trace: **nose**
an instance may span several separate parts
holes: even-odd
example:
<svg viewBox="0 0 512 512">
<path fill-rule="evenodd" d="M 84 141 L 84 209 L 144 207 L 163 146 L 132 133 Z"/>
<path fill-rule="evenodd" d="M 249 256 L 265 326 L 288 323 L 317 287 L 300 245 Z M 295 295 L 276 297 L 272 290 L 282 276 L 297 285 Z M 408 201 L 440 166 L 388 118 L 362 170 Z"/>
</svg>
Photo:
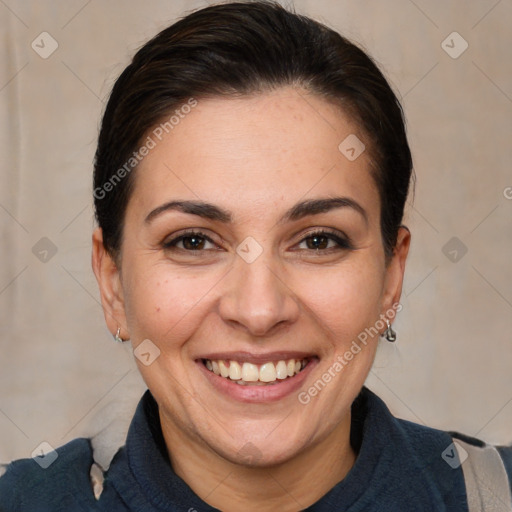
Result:
<svg viewBox="0 0 512 512">
<path fill-rule="evenodd" d="M 299 314 L 299 306 L 294 292 L 286 283 L 278 265 L 274 265 L 262 255 L 255 262 L 248 263 L 238 256 L 234 262 L 234 267 L 227 275 L 219 307 L 219 312 L 224 321 L 230 324 L 234 327 L 246 330 L 248 334 L 259 337 L 271 335 L 277 328 L 296 321 Z"/>
</svg>

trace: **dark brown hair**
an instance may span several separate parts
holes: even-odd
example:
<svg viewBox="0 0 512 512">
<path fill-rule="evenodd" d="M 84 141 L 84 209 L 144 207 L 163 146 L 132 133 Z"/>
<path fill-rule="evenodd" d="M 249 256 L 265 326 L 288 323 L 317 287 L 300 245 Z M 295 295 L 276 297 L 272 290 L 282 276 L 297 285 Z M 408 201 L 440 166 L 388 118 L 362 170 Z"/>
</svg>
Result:
<svg viewBox="0 0 512 512">
<path fill-rule="evenodd" d="M 249 2 L 234 2 L 210 6 L 192 13 L 162 31 L 140 49 L 115 83 L 104 113 L 95 157 L 94 182 L 95 214 L 102 231 L 105 249 L 119 262 L 125 212 L 133 187 L 137 162 L 134 156 L 148 132 L 179 107 L 194 99 L 216 96 L 250 95 L 293 84 L 337 103 L 361 128 L 372 157 L 372 174 L 378 188 L 381 201 L 381 233 L 387 259 L 392 255 L 402 219 L 412 173 L 412 164 L 401 105 L 384 77 L 372 60 L 365 52 L 333 30 L 307 17 L 296 14 L 271 1 Z"/>
</svg>

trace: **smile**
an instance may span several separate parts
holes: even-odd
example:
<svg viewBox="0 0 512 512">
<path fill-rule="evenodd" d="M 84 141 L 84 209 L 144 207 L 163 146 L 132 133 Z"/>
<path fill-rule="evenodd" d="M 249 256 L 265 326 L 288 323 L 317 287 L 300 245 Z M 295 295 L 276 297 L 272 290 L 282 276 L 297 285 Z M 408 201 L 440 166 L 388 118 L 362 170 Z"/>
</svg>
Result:
<svg viewBox="0 0 512 512">
<path fill-rule="evenodd" d="M 197 366 L 214 392 L 230 400 L 249 403 L 271 403 L 296 395 L 319 363 L 321 359 L 315 354 L 310 352 L 288 351 L 279 351 L 263 353 L 257 353 L 245 351 L 235 352 L 212 352 L 208 354 L 204 353 L 194 359 Z"/>
<path fill-rule="evenodd" d="M 260 365 L 241 361 L 234 361 L 203 359 L 202 361 L 208 370 L 216 375 L 235 382 L 240 385 L 272 385 L 279 381 L 283 381 L 294 376 L 302 371 L 310 361 L 308 357 L 303 359 L 296 359 L 280 360 L 276 362 L 270 361 L 264 363 Z"/>
</svg>

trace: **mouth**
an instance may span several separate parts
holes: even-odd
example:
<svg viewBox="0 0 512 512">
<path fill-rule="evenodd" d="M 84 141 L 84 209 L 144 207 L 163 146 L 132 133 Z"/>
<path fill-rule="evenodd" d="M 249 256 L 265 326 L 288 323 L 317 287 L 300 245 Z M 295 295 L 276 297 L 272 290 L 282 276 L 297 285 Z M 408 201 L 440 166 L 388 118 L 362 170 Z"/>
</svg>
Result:
<svg viewBox="0 0 512 512">
<path fill-rule="evenodd" d="M 230 380 L 240 385 L 256 386 L 254 385 L 265 386 L 274 385 L 279 382 L 292 378 L 303 370 L 307 365 L 311 358 L 293 359 L 282 359 L 276 362 L 269 361 L 259 365 L 251 363 L 246 361 L 201 359 L 202 362 L 209 371 L 220 377 Z"/>
<path fill-rule="evenodd" d="M 287 353 L 254 355 L 244 352 L 233 354 L 214 354 L 194 360 L 215 391 L 237 401 L 256 403 L 274 402 L 299 391 L 305 380 L 319 361 L 318 357 L 314 355 L 301 353 Z"/>
</svg>

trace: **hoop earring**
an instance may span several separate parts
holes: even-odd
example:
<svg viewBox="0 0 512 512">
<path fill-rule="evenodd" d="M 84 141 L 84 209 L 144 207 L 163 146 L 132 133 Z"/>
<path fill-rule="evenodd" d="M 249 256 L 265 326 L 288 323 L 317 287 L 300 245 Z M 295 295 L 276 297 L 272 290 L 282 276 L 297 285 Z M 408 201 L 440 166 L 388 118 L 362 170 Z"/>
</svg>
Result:
<svg viewBox="0 0 512 512">
<path fill-rule="evenodd" d="M 395 342 L 396 340 L 396 333 L 392 328 L 388 318 L 385 318 L 385 319 L 387 326 L 386 330 L 381 334 L 381 336 L 386 338 L 388 342 Z"/>
<path fill-rule="evenodd" d="M 114 336 L 114 340 L 119 343 L 122 343 L 124 341 L 120 336 L 121 329 L 119 326 L 118 328 L 115 335 Z"/>
</svg>

